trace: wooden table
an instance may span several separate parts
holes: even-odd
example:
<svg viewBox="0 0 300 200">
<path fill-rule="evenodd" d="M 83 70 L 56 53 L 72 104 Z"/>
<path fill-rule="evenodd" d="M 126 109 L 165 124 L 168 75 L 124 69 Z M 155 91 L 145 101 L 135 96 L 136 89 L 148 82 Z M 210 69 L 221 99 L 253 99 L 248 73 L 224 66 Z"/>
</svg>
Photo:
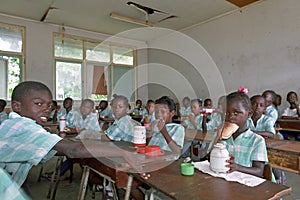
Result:
<svg viewBox="0 0 300 200">
<path fill-rule="evenodd" d="M 268 152 L 268 157 L 270 164 L 274 167 L 300 174 L 300 146 L 299 142 L 295 141 L 286 140 L 282 140 L 266 139 L 267 150 Z"/>
<path fill-rule="evenodd" d="M 51 121 L 47 122 L 42 125 L 44 128 L 51 130 L 49 131 L 55 131 L 59 129 L 59 122 Z"/>
<path fill-rule="evenodd" d="M 114 183 L 117 188 L 122 188 L 126 187 L 125 199 L 128 199 L 130 193 L 132 180 L 132 176 L 128 176 L 128 172 L 132 172 L 133 170 L 122 157 L 102 157 L 98 158 L 89 158 L 83 159 L 82 163 L 84 167 L 84 172 L 82 176 L 82 179 L 80 188 L 80 192 L 77 199 L 84 199 L 90 169 L 92 170 L 101 176 L 110 181 Z M 160 156 L 147 156 L 144 154 L 140 154 L 136 153 L 136 158 L 139 159 L 144 171 L 147 172 L 156 170 L 161 167 L 165 167 L 173 161 L 168 161 L 169 159 L 173 159 L 179 155 L 172 153 L 166 152 Z M 124 142 L 114 142 L 121 148 L 128 150 L 134 153 L 136 150 L 132 146 L 132 144 L 128 145 L 128 143 Z M 100 146 L 102 144 L 98 141 Z M 116 193 L 115 189 L 112 190 Z"/>
<path fill-rule="evenodd" d="M 182 176 L 180 173 L 180 161 L 177 161 L 172 164 L 166 167 L 155 172 L 151 172 L 151 177 L 147 180 L 142 179 L 141 176 L 133 175 L 138 179 L 169 197 L 173 199 L 201 199 L 205 200 L 218 199 L 227 200 L 225 199 L 236 200 L 242 200 L 253 199 L 257 200 L 274 199 L 280 199 L 280 198 L 291 194 L 291 188 L 283 185 L 280 185 L 267 181 L 255 187 L 250 187 L 234 182 L 229 182 L 221 178 L 216 178 L 209 175 L 201 172 L 195 169 L 195 174 L 192 176 Z"/>
<path fill-rule="evenodd" d="M 278 119 L 276 122 L 276 124 L 278 124 L 282 130 L 292 131 L 299 132 L 300 132 L 300 120 L 294 119 Z"/>
</svg>

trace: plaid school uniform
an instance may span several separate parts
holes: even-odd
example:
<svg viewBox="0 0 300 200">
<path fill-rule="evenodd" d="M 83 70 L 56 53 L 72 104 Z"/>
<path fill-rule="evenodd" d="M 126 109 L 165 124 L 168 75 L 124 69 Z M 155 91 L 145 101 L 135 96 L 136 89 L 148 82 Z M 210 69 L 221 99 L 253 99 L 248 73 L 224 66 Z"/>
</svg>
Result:
<svg viewBox="0 0 300 200">
<path fill-rule="evenodd" d="M 182 149 L 183 147 L 185 134 L 184 127 L 180 124 L 171 123 L 165 125 L 168 133 L 174 142 Z M 148 145 L 156 145 L 160 146 L 161 149 L 168 151 L 172 151 L 169 146 L 162 133 L 158 132 L 157 132 L 155 133 L 154 133 Z"/>
<path fill-rule="evenodd" d="M 0 167 L 4 169 L 9 173 L 12 174 L 12 178 L 18 185 L 22 185 L 26 178 L 31 167 L 38 164 L 42 161 L 46 161 L 56 154 L 56 151 L 51 149 L 63 138 L 61 138 L 55 134 L 51 134 L 39 125 L 33 120 L 25 117 L 23 117 L 12 111 L 9 115 L 9 119 L 2 123 L 0 127 Z"/>
<path fill-rule="evenodd" d="M 183 105 L 181 108 L 180 106 L 180 115 L 183 116 L 187 116 L 191 114 L 191 108 L 189 105 L 186 109 Z"/>
<path fill-rule="evenodd" d="M 76 115 L 78 116 L 76 120 L 75 121 L 75 126 L 81 128 L 79 129 L 93 130 L 99 132 L 100 132 L 100 127 L 97 116 L 95 113 L 91 113 L 87 115 L 85 119 L 83 119 L 82 115 L 78 113 Z"/>
<path fill-rule="evenodd" d="M 0 199 L 5 199 L 24 200 L 29 199 L 22 191 L 18 185 L 12 181 L 9 175 L 1 168 L 0 169 L 0 178 L 1 182 L 0 187 Z"/>
<path fill-rule="evenodd" d="M 200 114 L 196 116 L 195 117 L 194 119 L 197 125 L 197 130 L 202 130 L 202 124 L 203 116 L 204 115 Z M 189 119 L 185 119 L 187 120 L 184 120 L 184 122 L 187 126 L 186 125 L 186 129 L 190 129 L 195 130 L 195 128 Z"/>
<path fill-rule="evenodd" d="M 260 119 L 257 120 L 257 123 L 255 127 L 253 121 L 251 118 L 248 118 L 247 123 L 247 127 L 251 129 L 252 130 L 261 131 L 265 131 L 270 132 L 274 134 L 276 133 L 274 126 L 274 124 L 273 120 L 269 117 L 265 115 L 262 115 Z"/>
<path fill-rule="evenodd" d="M 273 121 L 273 127 L 276 122 L 278 118 L 278 113 L 274 105 L 273 104 L 269 106 L 266 108 L 266 110 L 265 115 L 270 116 Z"/>
<path fill-rule="evenodd" d="M 255 161 L 261 161 L 266 163 L 268 162 L 266 145 L 265 142 L 264 138 L 261 136 L 256 134 L 249 129 L 248 130 L 239 135 L 236 139 L 232 139 L 234 138 L 232 136 L 226 140 L 222 140 L 222 143 L 226 145 L 226 147 L 229 152 L 229 153 L 233 155 L 235 159 L 235 163 L 247 167 L 252 167 L 252 162 Z"/>
<path fill-rule="evenodd" d="M 3 112 L 0 112 L 0 124 L 5 120 L 9 119 L 8 118 L 7 113 L 5 111 L 1 111 Z"/>
<path fill-rule="evenodd" d="M 78 113 L 76 112 L 72 109 L 68 112 L 70 113 L 67 113 L 66 108 L 65 110 L 64 108 L 60 110 L 58 114 L 58 119 L 59 121 L 60 117 L 64 116 L 66 119 L 66 126 L 71 127 L 69 128 L 73 128 L 77 127 L 75 125 L 75 121 L 78 116 Z"/>
<path fill-rule="evenodd" d="M 132 119 L 129 115 L 125 115 L 118 120 L 115 120 L 113 124 L 105 131 L 104 132 L 111 140 L 133 142 L 133 135 L 134 125 L 139 125 L 141 124 Z"/>
</svg>

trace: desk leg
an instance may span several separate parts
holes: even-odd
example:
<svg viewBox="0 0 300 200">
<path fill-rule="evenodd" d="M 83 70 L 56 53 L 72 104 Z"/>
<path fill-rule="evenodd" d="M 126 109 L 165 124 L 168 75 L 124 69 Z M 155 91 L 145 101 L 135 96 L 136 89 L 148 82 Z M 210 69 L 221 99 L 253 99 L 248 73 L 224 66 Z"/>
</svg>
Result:
<svg viewBox="0 0 300 200">
<path fill-rule="evenodd" d="M 132 174 L 131 176 L 130 174 L 128 177 L 128 182 L 127 183 L 125 196 L 124 200 L 129 200 L 130 195 L 131 191 L 132 184 L 133 178 Z"/>
<path fill-rule="evenodd" d="M 90 168 L 86 166 L 85 165 L 84 170 L 82 176 L 80 187 L 78 196 L 78 200 L 84 200 L 87 186 L 88 179 L 90 171 Z"/>
</svg>

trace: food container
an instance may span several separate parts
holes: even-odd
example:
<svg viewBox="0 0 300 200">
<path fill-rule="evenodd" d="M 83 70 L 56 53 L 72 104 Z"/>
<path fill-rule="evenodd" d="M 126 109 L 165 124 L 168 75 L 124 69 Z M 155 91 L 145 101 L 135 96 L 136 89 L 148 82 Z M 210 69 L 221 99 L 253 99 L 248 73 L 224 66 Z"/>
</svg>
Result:
<svg viewBox="0 0 300 200">
<path fill-rule="evenodd" d="M 228 171 L 229 169 L 229 168 L 225 166 L 229 163 L 225 161 L 228 160 L 230 158 L 229 153 L 226 148 L 224 144 L 220 143 L 216 143 L 218 144 L 215 144 L 213 149 L 212 150 L 210 154 L 210 169 L 215 172 L 218 173 L 224 173 Z"/>
</svg>

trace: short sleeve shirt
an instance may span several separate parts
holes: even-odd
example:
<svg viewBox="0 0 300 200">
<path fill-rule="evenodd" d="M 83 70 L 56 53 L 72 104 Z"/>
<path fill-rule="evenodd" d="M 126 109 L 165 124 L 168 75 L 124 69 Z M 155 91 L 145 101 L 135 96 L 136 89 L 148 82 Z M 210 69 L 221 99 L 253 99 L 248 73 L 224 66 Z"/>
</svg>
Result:
<svg viewBox="0 0 300 200">
<path fill-rule="evenodd" d="M 114 122 L 104 133 L 112 140 L 117 141 L 122 141 L 133 142 L 133 135 L 134 125 L 140 125 L 139 123 L 133 120 L 130 116 L 126 115 L 115 121 Z"/>
<path fill-rule="evenodd" d="M 1 182 L 0 187 L 0 199 L 4 199 L 3 200 L 7 199 L 20 200 L 24 200 L 29 199 L 19 187 L 17 184 L 12 181 L 10 177 L 6 172 L 6 171 L 1 168 L 0 169 L 0 178 Z"/>
<path fill-rule="evenodd" d="M 171 124 L 166 124 L 166 127 L 167 131 L 174 142 L 175 142 L 182 150 L 184 141 L 185 133 L 184 128 L 181 124 L 169 123 Z M 148 145 L 156 145 L 160 146 L 161 149 L 168 151 L 172 151 L 169 146 L 167 142 L 161 132 L 156 132 L 158 133 L 154 133 Z"/>
<path fill-rule="evenodd" d="M 0 124 L 5 120 L 9 119 L 8 118 L 8 117 L 5 111 L 1 112 L 0 113 Z"/>
<path fill-rule="evenodd" d="M 247 127 L 251 129 L 252 130 L 259 131 L 263 131 L 270 132 L 274 134 L 276 133 L 274 126 L 274 124 L 273 120 L 269 117 L 265 115 L 262 115 L 260 119 L 259 118 L 255 127 L 253 121 L 251 118 L 248 118 L 247 123 Z"/>
<path fill-rule="evenodd" d="M 12 111 L 9 115 L 9 119 L 4 122 L 0 125 L 0 167 L 6 170 L 7 172 L 12 174 L 12 178 L 18 185 L 22 185 L 26 178 L 29 171 L 33 165 L 37 165 L 42 161 L 46 161 L 55 155 L 56 151 L 52 150 L 52 149 L 62 138 L 54 134 L 51 134 L 38 124 L 34 120 L 24 117 L 23 117 Z"/>
<path fill-rule="evenodd" d="M 73 128 L 77 127 L 75 125 L 75 121 L 78 116 L 78 113 L 76 112 L 72 109 L 67 113 L 66 108 L 65 110 L 64 108 L 60 110 L 58 114 L 58 121 L 60 117 L 64 116 L 66 119 L 66 126 L 71 127 L 69 128 Z"/>
<path fill-rule="evenodd" d="M 273 104 L 271 105 L 266 108 L 266 110 L 265 115 L 270 116 L 274 123 L 275 124 L 278 118 L 278 113 L 274 105 Z"/>
<path fill-rule="evenodd" d="M 232 154 L 235 158 L 235 162 L 240 165 L 247 167 L 252 167 L 252 162 L 255 161 L 259 161 L 267 163 L 268 162 L 266 145 L 263 137 L 257 134 L 256 134 L 249 129 L 248 130 L 241 134 L 235 139 L 234 140 L 232 136 L 226 140 L 222 140 L 222 143 L 226 145 L 226 147 L 230 154 Z"/>
<path fill-rule="evenodd" d="M 77 116 L 78 116 L 75 123 L 75 126 L 80 128 L 81 129 L 93 130 L 99 132 L 100 132 L 100 127 L 97 116 L 95 113 L 91 113 L 87 115 L 85 119 L 83 119 L 82 115 L 78 113 Z"/>
<path fill-rule="evenodd" d="M 297 111 L 297 109 L 296 108 L 292 109 L 291 110 L 289 106 L 288 108 L 285 109 L 282 115 L 283 116 L 298 117 L 299 117 Z M 300 109 L 300 106 L 299 107 Z"/>
<path fill-rule="evenodd" d="M 195 123 L 197 124 L 197 130 L 202 130 L 202 124 L 203 116 L 204 115 L 200 114 L 196 116 L 195 115 L 194 121 L 195 119 Z M 189 119 L 187 119 L 184 121 L 187 126 L 186 125 L 186 129 L 190 129 L 195 130 L 195 128 Z"/>
<path fill-rule="evenodd" d="M 183 105 L 181 108 L 180 106 L 180 115 L 183 116 L 187 116 L 191 114 L 191 108 L 189 105 L 186 109 Z"/>
</svg>

